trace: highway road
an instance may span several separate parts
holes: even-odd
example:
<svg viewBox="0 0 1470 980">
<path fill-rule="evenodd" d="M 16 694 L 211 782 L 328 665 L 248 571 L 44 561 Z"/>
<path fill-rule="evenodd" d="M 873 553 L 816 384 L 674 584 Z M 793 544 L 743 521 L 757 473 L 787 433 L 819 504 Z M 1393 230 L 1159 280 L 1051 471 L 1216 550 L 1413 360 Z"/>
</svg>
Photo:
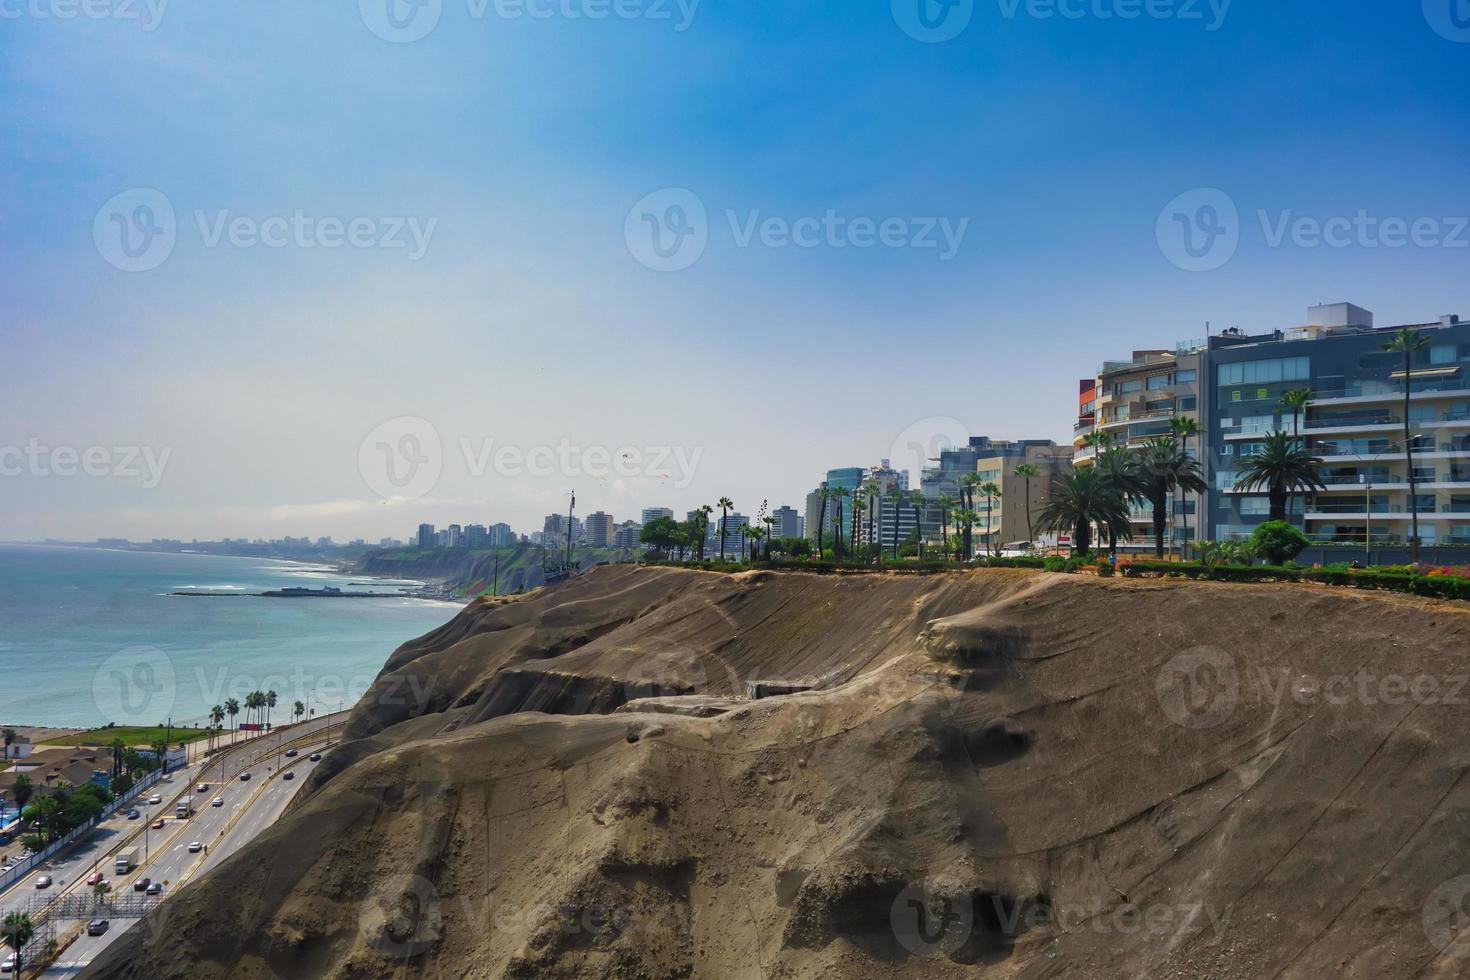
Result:
<svg viewBox="0 0 1470 980">
<path fill-rule="evenodd" d="M 276 753 L 267 753 L 249 770 L 251 780 L 233 779 L 222 787 L 209 772 L 195 777 L 209 787 L 202 793 L 195 793 L 195 815 L 179 820 L 169 808 L 162 829 L 147 831 L 148 856 L 140 854 L 141 866 L 127 876 L 114 876 L 109 865 L 98 866 L 117 892 L 130 892 L 141 878 L 164 882 L 163 901 L 194 877 L 214 867 L 273 823 L 304 783 L 304 776 L 315 764 L 308 756 L 325 748 L 325 742 L 316 742 L 300 747 L 295 758 L 281 758 L 278 770 Z M 138 928 L 139 918 L 109 918 L 109 929 L 101 936 L 80 935 L 43 976 L 73 977 L 128 928 Z M 66 924 L 62 937 L 87 924 L 79 920 Z M 224 801 L 220 807 L 211 805 L 216 796 Z M 291 780 L 283 778 L 286 771 L 296 774 Z M 197 842 L 202 850 L 189 850 Z M 78 887 L 86 894 L 85 883 Z M 150 821 L 158 815 L 150 812 Z"/>
<path fill-rule="evenodd" d="M 37 895 L 48 897 L 71 886 L 78 880 L 84 878 L 131 834 L 139 829 L 141 821 L 129 821 L 124 810 L 102 823 L 84 840 L 34 870 L 0 895 L 0 915 L 27 907 Z M 203 777 L 218 782 L 222 763 L 228 776 L 242 763 L 275 755 L 280 744 L 315 734 L 326 733 L 335 737 L 345 713 L 325 716 L 252 738 L 231 752 L 221 753 L 207 765 L 197 763 L 174 773 L 145 793 L 135 805 L 150 823 L 158 811 L 172 815 L 176 796 Z M 50 875 L 54 882 L 48 890 L 34 887 L 40 875 Z M 17 841 L 5 847 L 5 853 L 21 853 L 21 845 Z M 147 805 L 146 800 L 157 793 L 164 801 L 158 805 Z"/>
</svg>

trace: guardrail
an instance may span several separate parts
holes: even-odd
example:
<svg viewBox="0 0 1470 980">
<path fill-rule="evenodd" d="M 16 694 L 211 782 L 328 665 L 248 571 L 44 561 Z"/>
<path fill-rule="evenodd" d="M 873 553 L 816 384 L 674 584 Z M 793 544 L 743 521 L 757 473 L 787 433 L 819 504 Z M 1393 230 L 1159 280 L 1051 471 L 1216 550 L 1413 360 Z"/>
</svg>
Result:
<svg viewBox="0 0 1470 980">
<path fill-rule="evenodd" d="M 0 878 L 0 894 L 31 873 L 35 868 L 72 843 L 90 834 L 100 822 L 107 819 L 124 806 L 130 805 L 139 796 L 162 778 L 162 769 L 149 773 L 126 793 L 116 798 L 105 807 L 99 816 L 75 828 L 40 851 L 32 853 Z"/>
</svg>

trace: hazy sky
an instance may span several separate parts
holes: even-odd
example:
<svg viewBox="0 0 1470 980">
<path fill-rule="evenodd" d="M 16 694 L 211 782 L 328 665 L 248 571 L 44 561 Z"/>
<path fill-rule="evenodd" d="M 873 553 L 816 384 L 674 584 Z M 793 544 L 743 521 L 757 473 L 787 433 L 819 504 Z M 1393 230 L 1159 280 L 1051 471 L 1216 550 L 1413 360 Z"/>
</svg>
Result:
<svg viewBox="0 0 1470 980">
<path fill-rule="evenodd" d="M 1070 438 L 1077 380 L 1104 358 L 1203 335 L 1205 322 L 1265 329 L 1299 323 L 1312 302 L 1353 300 L 1389 324 L 1470 312 L 1470 6 L 1463 0 L 1264 2 L 1260 0 L 845 0 L 839 3 L 718 0 L 388 0 L 222 4 L 172 0 L 0 0 L 0 538 L 262 535 L 406 536 L 419 521 L 506 522 L 530 531 L 576 487 L 581 513 L 602 507 L 621 519 L 650 504 L 686 509 L 728 493 L 747 514 L 763 500 L 797 505 L 827 467 L 873 463 L 917 432 L 961 430 L 1003 437 Z"/>
</svg>

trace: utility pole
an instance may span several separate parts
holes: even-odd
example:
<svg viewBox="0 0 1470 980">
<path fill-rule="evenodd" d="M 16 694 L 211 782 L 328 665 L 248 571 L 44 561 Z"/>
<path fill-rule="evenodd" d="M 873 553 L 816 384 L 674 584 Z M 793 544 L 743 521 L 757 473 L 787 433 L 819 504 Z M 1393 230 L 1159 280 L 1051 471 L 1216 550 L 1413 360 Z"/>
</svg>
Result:
<svg viewBox="0 0 1470 980">
<path fill-rule="evenodd" d="M 572 560 L 573 544 L 573 531 L 572 524 L 575 505 L 575 490 L 572 490 L 568 514 L 567 531 L 567 546 L 566 567 L 568 572 L 570 572 Z"/>
<path fill-rule="evenodd" d="M 498 573 L 500 561 L 500 554 L 497 550 L 495 557 L 492 591 L 492 595 L 498 597 Z"/>
</svg>

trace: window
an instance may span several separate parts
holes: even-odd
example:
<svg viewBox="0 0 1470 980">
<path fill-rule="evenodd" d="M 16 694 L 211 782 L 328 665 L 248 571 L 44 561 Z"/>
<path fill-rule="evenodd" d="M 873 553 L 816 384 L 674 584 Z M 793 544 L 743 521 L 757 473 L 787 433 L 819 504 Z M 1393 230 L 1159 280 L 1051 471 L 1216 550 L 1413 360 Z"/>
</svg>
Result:
<svg viewBox="0 0 1470 980">
<path fill-rule="evenodd" d="M 1142 391 L 1143 383 L 1141 380 L 1133 380 L 1120 383 L 1114 385 L 1114 391 L 1115 395 L 1123 395 L 1137 393 Z"/>
<path fill-rule="evenodd" d="M 1170 376 L 1161 374 L 1149 377 L 1147 380 L 1147 390 L 1152 391 L 1161 390 L 1170 386 Z"/>
<path fill-rule="evenodd" d="M 1436 496 L 1433 494 L 1416 494 L 1417 508 L 1420 514 L 1436 512 Z"/>
<path fill-rule="evenodd" d="M 1432 482 L 1436 480 L 1437 476 L 1435 467 L 1433 465 L 1425 466 L 1416 465 L 1414 468 L 1414 477 L 1417 482 Z"/>
<path fill-rule="evenodd" d="M 1270 383 L 1310 379 L 1310 357 L 1300 357 L 1269 359 L 1218 365 L 1218 385 L 1231 385 Z"/>
<path fill-rule="evenodd" d="M 1176 410 L 1180 412 L 1191 412 L 1197 410 L 1197 396 L 1179 397 L 1175 403 Z"/>
<path fill-rule="evenodd" d="M 1458 359 L 1458 351 L 1456 345 L 1451 344 L 1447 345 L 1435 345 L 1430 347 L 1430 365 L 1443 365 L 1455 363 Z"/>
<path fill-rule="evenodd" d="M 1197 370 L 1193 369 L 1179 370 L 1175 375 L 1176 383 L 1180 384 L 1189 383 L 1193 383 L 1197 381 Z"/>
<path fill-rule="evenodd" d="M 1268 497 L 1246 497 L 1241 499 L 1239 512 L 1243 516 L 1268 516 L 1270 511 L 1270 502 Z"/>
</svg>

